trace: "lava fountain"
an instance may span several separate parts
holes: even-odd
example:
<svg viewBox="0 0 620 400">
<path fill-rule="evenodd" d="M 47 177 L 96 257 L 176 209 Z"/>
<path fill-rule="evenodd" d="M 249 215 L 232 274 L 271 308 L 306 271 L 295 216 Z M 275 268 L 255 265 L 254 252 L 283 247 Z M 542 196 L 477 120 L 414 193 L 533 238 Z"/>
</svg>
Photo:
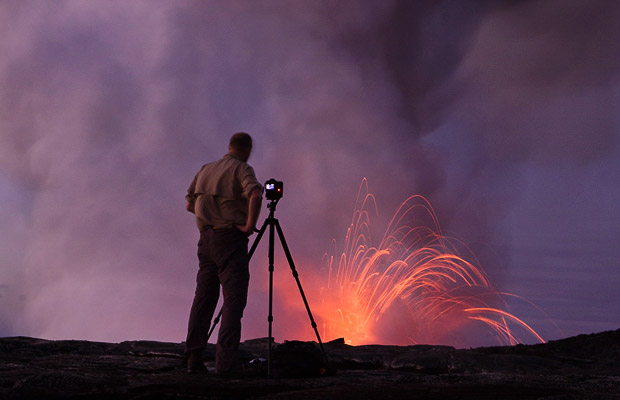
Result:
<svg viewBox="0 0 620 400">
<path fill-rule="evenodd" d="M 443 235 L 436 214 L 428 201 L 420 195 L 411 196 L 402 203 L 393 216 L 378 246 L 373 246 L 370 233 L 370 210 L 377 210 L 375 197 L 368 192 L 367 180 L 362 181 L 351 224 L 347 231 L 344 251 L 337 257 L 326 253 L 323 264 L 327 282 L 321 289 L 322 301 L 318 306 L 318 314 L 323 322 L 323 335 L 327 340 L 342 337 L 350 344 L 384 343 L 407 344 L 447 344 L 462 347 L 493 342 L 500 345 L 512 345 L 529 341 L 545 342 L 530 326 L 506 310 L 506 297 L 515 295 L 500 292 L 493 288 L 475 256 L 461 241 Z"/>
</svg>

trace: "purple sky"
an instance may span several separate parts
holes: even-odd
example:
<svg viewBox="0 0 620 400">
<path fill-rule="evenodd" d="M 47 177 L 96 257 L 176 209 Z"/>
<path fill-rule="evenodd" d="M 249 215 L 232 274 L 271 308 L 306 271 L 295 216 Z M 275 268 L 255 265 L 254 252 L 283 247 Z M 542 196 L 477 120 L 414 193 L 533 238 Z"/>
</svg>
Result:
<svg viewBox="0 0 620 400">
<path fill-rule="evenodd" d="M 255 137 L 255 149 L 251 161 L 261 182 L 272 177 L 285 181 L 285 195 L 277 212 L 303 281 L 304 271 L 314 277 L 333 240 L 342 245 L 362 178 L 366 177 L 379 205 L 375 229 L 381 231 L 398 205 L 410 195 L 423 194 L 432 202 L 444 230 L 468 243 L 496 287 L 526 300 L 510 300 L 510 310 L 548 339 L 620 328 L 620 53 L 620 3 L 605 0 L 457 1 L 113 1 L 108 2 L 9 0 L 0 5 L 0 335 L 116 341 L 139 339 L 183 341 L 194 286 L 196 229 L 191 215 L 184 211 L 184 192 L 201 164 L 224 155 L 230 134 L 244 129 Z M 266 336 L 266 255 L 262 248 L 253 259 L 250 300 L 244 321 L 243 339 Z M 276 340 L 289 339 L 288 327 L 307 322 L 280 304 L 276 317 Z M 276 272 L 293 281 L 281 256 Z"/>
</svg>

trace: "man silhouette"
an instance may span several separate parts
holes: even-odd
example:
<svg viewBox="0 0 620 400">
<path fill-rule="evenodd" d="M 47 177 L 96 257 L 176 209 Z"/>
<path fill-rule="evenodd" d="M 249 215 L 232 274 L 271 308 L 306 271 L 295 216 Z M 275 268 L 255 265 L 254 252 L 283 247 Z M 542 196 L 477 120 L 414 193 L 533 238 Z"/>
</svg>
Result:
<svg viewBox="0 0 620 400">
<path fill-rule="evenodd" d="M 247 133 L 239 132 L 231 137 L 227 154 L 220 160 L 204 165 L 193 179 L 186 196 L 187 210 L 195 214 L 200 234 L 198 245 L 199 268 L 196 280 L 197 284 L 189 318 L 185 352 L 188 358 L 188 372 L 206 371 L 202 356 L 211 322 L 218 300 L 221 285 L 223 296 L 222 317 L 216 347 L 216 373 L 222 375 L 232 373 L 239 368 L 238 351 L 241 334 L 241 319 L 246 305 L 249 279 L 248 236 L 254 232 L 261 207 L 263 187 L 257 181 L 253 168 L 247 163 L 252 150 L 252 139 Z"/>
</svg>

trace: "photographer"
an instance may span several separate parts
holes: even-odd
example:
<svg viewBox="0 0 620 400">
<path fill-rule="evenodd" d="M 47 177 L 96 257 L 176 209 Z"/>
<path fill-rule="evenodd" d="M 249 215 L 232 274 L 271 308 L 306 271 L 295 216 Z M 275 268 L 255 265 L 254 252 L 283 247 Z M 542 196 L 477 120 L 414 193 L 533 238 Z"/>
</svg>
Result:
<svg viewBox="0 0 620 400">
<path fill-rule="evenodd" d="M 252 139 L 247 133 L 239 132 L 231 137 L 227 154 L 220 160 L 204 165 L 196 175 L 189 188 L 186 198 L 188 211 L 195 214 L 200 234 L 198 246 L 199 269 L 196 280 L 197 284 L 189 319 L 185 352 L 188 357 L 188 373 L 206 371 L 202 358 L 209 327 L 218 301 L 221 284 L 224 298 L 222 312 L 222 319 L 216 347 L 216 373 L 220 375 L 232 374 L 239 368 L 238 351 L 241 333 L 241 319 L 246 305 L 249 279 L 248 236 L 254 232 L 262 201 L 263 188 L 256 178 L 253 168 L 247 163 L 252 150 Z"/>
</svg>

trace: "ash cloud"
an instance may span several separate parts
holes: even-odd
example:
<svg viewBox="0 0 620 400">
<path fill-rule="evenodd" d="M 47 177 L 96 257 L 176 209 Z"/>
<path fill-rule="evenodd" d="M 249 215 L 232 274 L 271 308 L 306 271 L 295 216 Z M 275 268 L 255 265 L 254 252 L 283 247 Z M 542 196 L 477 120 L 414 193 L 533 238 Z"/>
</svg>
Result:
<svg viewBox="0 0 620 400">
<path fill-rule="evenodd" d="M 217 2 L 161 1 L 89 3 L 74 1 L 11 1 L 0 4 L 0 86 L 0 163 L 4 225 L 2 251 L 1 334 L 116 340 L 150 337 L 165 340 L 182 340 L 193 289 L 196 232 L 191 216 L 184 211 L 184 192 L 200 165 L 224 154 L 229 134 L 241 130 L 251 132 L 256 144 L 251 163 L 262 181 L 272 177 L 285 181 L 285 197 L 277 211 L 291 247 L 305 268 L 317 268 L 332 238 L 343 240 L 361 178 L 367 177 L 379 203 L 381 222 L 410 194 L 425 194 L 435 206 L 442 225 L 472 243 L 493 243 L 497 222 L 507 215 L 525 180 L 520 165 L 588 164 L 608 155 L 617 141 L 614 94 L 618 75 L 618 6 L 611 2 L 550 1 L 408 2 L 259 2 L 247 1 Z M 262 336 L 264 321 L 249 317 L 244 336 Z M 256 300 L 246 314 L 263 313 L 261 284 L 254 282 Z M 504 265 L 491 255 L 484 268 L 501 276 Z"/>
</svg>

